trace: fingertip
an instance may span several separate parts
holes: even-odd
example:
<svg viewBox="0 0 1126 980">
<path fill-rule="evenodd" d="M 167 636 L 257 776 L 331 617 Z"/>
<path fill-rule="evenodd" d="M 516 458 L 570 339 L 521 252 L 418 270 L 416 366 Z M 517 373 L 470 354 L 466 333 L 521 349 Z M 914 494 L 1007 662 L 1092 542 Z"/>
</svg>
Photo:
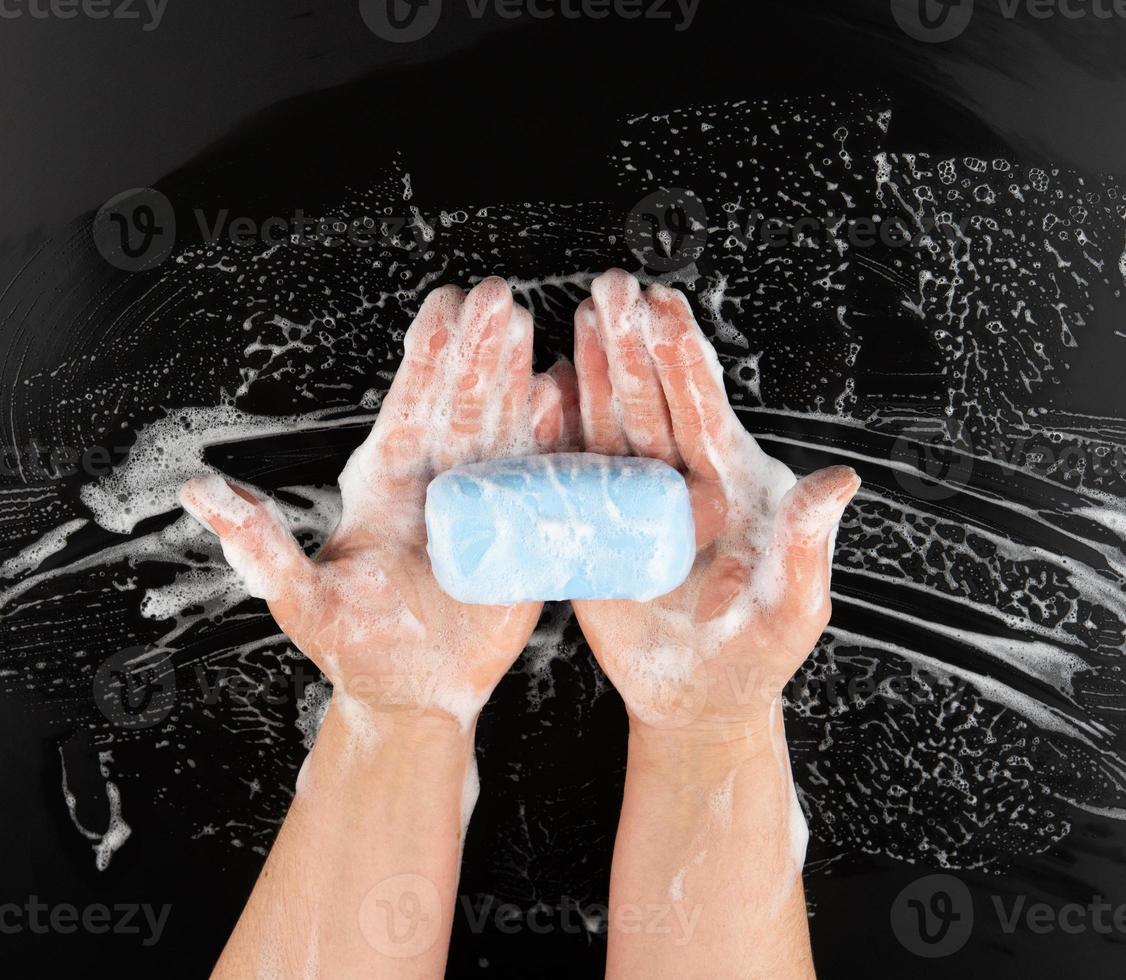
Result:
<svg viewBox="0 0 1126 980">
<path fill-rule="evenodd" d="M 618 306 L 627 305 L 635 300 L 640 294 L 640 285 L 636 277 L 622 269 L 616 267 L 608 270 L 593 280 L 591 286 L 591 294 L 596 306 Z"/>
<path fill-rule="evenodd" d="M 580 328 L 584 329 L 595 329 L 597 320 L 596 319 L 595 303 L 592 297 L 588 297 L 581 301 L 576 309 L 574 317 L 574 322 L 576 329 Z"/>
<path fill-rule="evenodd" d="M 839 500 L 846 506 L 857 493 L 862 483 L 860 477 L 851 466 L 843 465 L 835 465 L 819 471 L 823 476 L 827 493 Z"/>
<path fill-rule="evenodd" d="M 424 319 L 424 314 L 429 314 L 441 317 L 448 317 L 456 315 L 466 297 L 464 290 L 456 284 L 450 283 L 431 290 L 424 299 L 415 323 Z"/>
<path fill-rule="evenodd" d="M 199 475 L 190 479 L 183 484 L 179 492 L 180 501 L 186 506 L 201 510 L 223 495 L 230 492 L 230 488 L 224 479 L 216 473 Z"/>
<path fill-rule="evenodd" d="M 577 375 L 576 370 L 571 360 L 564 356 L 560 356 L 552 365 L 547 372 L 559 386 L 565 397 L 572 392 L 577 400 Z"/>
<path fill-rule="evenodd" d="M 217 534 L 227 533 L 231 527 L 239 525 L 253 513 L 257 500 L 249 491 L 214 473 L 197 476 L 187 481 L 180 489 L 178 497 L 183 508 L 211 531 Z"/>
<path fill-rule="evenodd" d="M 563 436 L 563 396 L 560 387 L 550 374 L 535 374 L 531 380 L 532 431 L 536 442 L 541 449 L 549 451 L 557 447 Z"/>
<path fill-rule="evenodd" d="M 605 347 L 599 333 L 593 302 L 586 299 L 576 311 L 574 326 L 574 346 L 576 371 L 581 378 L 584 373 L 594 370 L 605 371 L 608 363 Z"/>
<path fill-rule="evenodd" d="M 788 493 L 785 502 L 785 511 L 791 534 L 796 538 L 803 539 L 818 537 L 831 533 L 839 523 L 844 511 L 855 495 L 861 482 L 855 470 L 848 466 L 839 465 L 825 468 L 804 476 Z"/>
<path fill-rule="evenodd" d="M 531 344 L 534 334 L 534 323 L 533 316 L 530 311 L 520 304 L 513 303 L 512 310 L 509 322 L 510 339 L 515 346 L 524 343 Z"/>
<path fill-rule="evenodd" d="M 646 290 L 646 299 L 652 314 L 649 327 L 649 344 L 654 357 L 658 356 L 657 347 L 665 347 L 663 353 L 666 359 L 681 356 L 681 348 L 694 343 L 701 347 L 711 345 L 696 321 L 687 297 L 677 289 L 656 282 Z"/>
<path fill-rule="evenodd" d="M 257 504 L 261 502 L 261 498 L 256 495 L 248 488 L 228 480 L 226 482 L 229 490 L 243 499 L 252 504 Z"/>
<path fill-rule="evenodd" d="M 649 284 L 644 291 L 646 298 L 659 305 L 673 304 L 682 309 L 688 307 L 688 300 L 681 291 L 663 282 L 656 281 Z"/>
<path fill-rule="evenodd" d="M 202 503 L 204 496 L 204 477 L 194 477 L 185 482 L 180 488 L 177 495 L 180 503 L 184 510 L 207 528 L 213 530 Z"/>
<path fill-rule="evenodd" d="M 512 294 L 507 279 L 496 274 L 483 277 L 472 289 L 498 294 L 503 291 L 505 293 Z"/>
<path fill-rule="evenodd" d="M 498 276 L 490 276 L 473 286 L 466 297 L 462 312 L 469 326 L 478 323 L 484 326 L 491 318 L 504 316 L 514 305 L 511 290 L 506 280 Z"/>
<path fill-rule="evenodd" d="M 531 393 L 534 416 L 548 406 L 561 403 L 561 390 L 553 377 L 548 373 L 535 373 L 531 379 Z"/>
</svg>

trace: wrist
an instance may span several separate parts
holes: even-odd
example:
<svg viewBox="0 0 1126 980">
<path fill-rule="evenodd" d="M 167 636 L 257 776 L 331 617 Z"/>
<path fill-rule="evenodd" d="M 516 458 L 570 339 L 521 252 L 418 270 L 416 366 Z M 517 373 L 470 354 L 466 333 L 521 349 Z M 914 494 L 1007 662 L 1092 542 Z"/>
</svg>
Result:
<svg viewBox="0 0 1126 980">
<path fill-rule="evenodd" d="M 423 728 L 434 722 L 447 719 L 467 730 L 472 729 L 480 712 L 491 693 L 492 685 L 485 689 L 479 689 L 474 682 L 444 683 L 438 670 L 413 664 L 406 668 L 390 669 L 379 667 L 373 669 L 340 671 L 336 657 L 325 655 L 325 673 L 333 687 L 333 703 L 346 709 L 354 707 L 379 720 L 388 728 L 410 728 L 417 720 Z"/>
<path fill-rule="evenodd" d="M 403 718 L 379 717 L 366 706 L 335 694 L 324 716 L 313 747 L 297 775 L 294 806 L 303 809 L 309 806 L 358 807 L 375 815 L 386 800 L 393 797 L 405 801 L 426 801 L 433 813 L 465 814 L 475 799 L 475 770 L 474 726 L 464 727 L 450 716 Z"/>
<path fill-rule="evenodd" d="M 335 692 L 326 712 L 317 741 L 349 752 L 362 758 L 369 755 L 386 756 L 390 752 L 428 757 L 449 753 L 460 755 L 473 751 L 477 715 L 467 720 L 458 719 L 448 712 L 438 709 L 412 710 L 385 710 L 355 699 L 343 692 Z"/>
<path fill-rule="evenodd" d="M 739 719 L 700 719 L 689 725 L 676 728 L 659 728 L 647 725 L 635 718 L 630 718 L 628 767 L 632 773 L 650 774 L 668 781 L 705 781 L 711 777 L 726 778 L 733 770 L 765 760 L 773 770 L 779 755 L 787 753 L 780 698 L 764 706 L 764 710 Z"/>
</svg>

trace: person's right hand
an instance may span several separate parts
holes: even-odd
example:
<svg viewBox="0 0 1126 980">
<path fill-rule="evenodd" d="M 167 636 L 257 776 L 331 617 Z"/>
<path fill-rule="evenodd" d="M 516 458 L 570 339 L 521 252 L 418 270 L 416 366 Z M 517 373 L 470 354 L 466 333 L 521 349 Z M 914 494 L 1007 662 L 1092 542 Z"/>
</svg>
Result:
<svg viewBox="0 0 1126 980">
<path fill-rule="evenodd" d="M 830 615 L 829 576 L 833 541 L 840 516 L 860 485 L 853 469 L 837 465 L 797 480 L 784 464 L 764 453 L 728 404 L 717 355 L 697 324 L 682 293 L 656 283 L 642 293 L 634 276 L 613 269 L 593 281 L 592 297 L 582 303 L 575 314 L 575 356 L 585 450 L 608 455 L 636 455 L 661 459 L 684 473 L 690 490 L 697 535 L 697 560 L 687 580 L 673 592 L 646 603 L 616 600 L 573 602 L 577 618 L 594 654 L 625 702 L 633 731 L 677 729 L 707 741 L 733 741 L 767 727 L 771 705 L 818 640 Z"/>
<path fill-rule="evenodd" d="M 542 603 L 526 603 L 507 607 L 463 605 L 443 592 L 433 577 L 426 548 L 423 512 L 427 484 L 438 472 L 463 463 L 555 450 L 570 437 L 563 410 L 573 415 L 573 377 L 566 361 L 541 376 L 532 374 L 532 317 L 514 301 L 505 280 L 492 276 L 466 293 L 452 284 L 430 292 L 404 339 L 404 357 L 369 436 L 351 457 L 341 476 L 342 520 L 313 561 L 305 556 L 273 502 L 214 474 L 193 479 L 181 490 L 182 505 L 220 538 L 225 555 L 256 596 L 266 599 L 280 627 L 335 685 L 341 705 L 361 704 L 398 718 L 439 715 L 469 725 L 501 677 L 523 649 L 539 617 Z"/>
</svg>

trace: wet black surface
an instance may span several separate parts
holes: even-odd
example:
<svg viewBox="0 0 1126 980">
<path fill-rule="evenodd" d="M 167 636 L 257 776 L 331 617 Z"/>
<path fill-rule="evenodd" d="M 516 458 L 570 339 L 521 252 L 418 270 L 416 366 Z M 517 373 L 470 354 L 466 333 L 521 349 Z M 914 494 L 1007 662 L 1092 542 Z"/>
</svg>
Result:
<svg viewBox="0 0 1126 980">
<path fill-rule="evenodd" d="M 866 487 L 838 540 L 834 626 L 787 695 L 791 754 L 812 836 L 806 884 L 820 976 L 1116 976 L 1125 930 L 1095 925 L 1003 928 L 1011 905 L 1124 904 L 1122 715 L 1124 408 L 1115 366 L 1122 359 L 1123 137 L 1116 123 L 1126 51 L 1121 18 L 1009 18 L 981 2 L 963 35 L 927 45 L 899 30 L 887 4 L 707 6 L 683 32 L 667 22 L 474 20 L 449 1 L 433 34 L 413 45 L 380 42 L 349 3 L 170 6 L 156 31 L 122 22 L 3 21 L 4 118 L 0 424 L 8 452 L 0 506 L 0 559 L 67 527 L 56 552 L 8 565 L 0 584 L 5 773 L 3 902 L 171 905 L 163 936 L 17 931 L 0 938 L 12 976 L 114 970 L 119 976 L 205 976 L 231 928 L 284 813 L 322 686 L 255 600 L 239 597 L 203 538 L 180 539 L 179 511 L 168 498 L 195 433 L 208 463 L 281 494 L 314 540 L 331 521 L 334 476 L 363 434 L 400 355 L 401 333 L 428 287 L 500 272 L 536 314 L 540 364 L 569 348 L 569 316 L 593 274 L 611 264 L 639 265 L 622 233 L 630 210 L 657 186 L 688 188 L 709 219 L 705 253 L 668 274 L 688 292 L 722 356 L 733 401 L 766 447 L 800 471 L 840 459 L 858 468 Z M 606 948 L 600 924 L 624 760 L 624 716 L 563 607 L 555 608 L 486 711 L 479 730 L 482 793 L 469 834 L 449 976 L 599 976 Z M 90 218 L 108 197 L 155 185 L 175 209 L 176 247 L 158 268 L 126 274 L 93 249 Z M 242 217 L 383 216 L 390 230 L 380 245 L 203 243 L 195 210 Z M 932 959 L 905 904 L 910 887 L 972 903 L 972 927 L 960 948 Z M 147 715 L 116 716 L 98 667 L 135 648 L 154 651 Z M 100 838 L 116 792 L 129 835 L 102 871 L 63 799 L 64 767 L 78 822 Z M 785 224 L 816 217 L 807 235 L 766 247 L 745 233 L 755 211 Z M 45 449 L 105 447 L 107 456 L 61 477 L 37 470 Z M 873 215 L 903 221 L 912 245 L 870 244 L 846 224 Z M 275 686 L 276 700 L 214 689 L 223 675 Z M 953 875 L 970 889 L 964 899 L 931 874 Z M 549 934 L 520 926 L 532 909 Z M 518 927 L 494 914 L 507 903 Z"/>
</svg>

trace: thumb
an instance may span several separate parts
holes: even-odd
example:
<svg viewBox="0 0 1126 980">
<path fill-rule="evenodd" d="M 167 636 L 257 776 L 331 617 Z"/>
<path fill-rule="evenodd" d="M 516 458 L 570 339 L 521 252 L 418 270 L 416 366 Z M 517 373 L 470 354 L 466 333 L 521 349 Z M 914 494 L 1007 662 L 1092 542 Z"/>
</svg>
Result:
<svg viewBox="0 0 1126 980">
<path fill-rule="evenodd" d="M 246 488 L 228 481 L 216 473 L 191 479 L 181 489 L 179 498 L 183 508 L 219 537 L 224 556 L 252 596 L 273 601 L 289 596 L 313 574 L 313 563 L 307 558 L 290 531 L 286 519 L 272 499 L 258 496 Z"/>
<path fill-rule="evenodd" d="M 560 358 L 545 374 L 533 375 L 531 386 L 532 423 L 535 440 L 541 452 L 560 452 L 571 451 L 580 445 L 580 427 L 578 411 L 578 391 L 574 368 L 568 360 Z"/>
<path fill-rule="evenodd" d="M 560 390 L 561 398 L 562 428 L 558 451 L 566 452 L 580 449 L 582 442 L 578 384 L 576 371 L 570 360 L 562 356 L 553 365 L 548 372 Z"/>
<path fill-rule="evenodd" d="M 827 575 L 832 563 L 832 551 L 838 526 L 844 511 L 860 487 L 860 478 L 850 466 L 834 466 L 810 473 L 797 482 L 782 499 L 778 510 L 776 530 L 788 556 L 788 564 L 792 570 L 790 578 L 807 581 L 820 569 Z"/>
</svg>

